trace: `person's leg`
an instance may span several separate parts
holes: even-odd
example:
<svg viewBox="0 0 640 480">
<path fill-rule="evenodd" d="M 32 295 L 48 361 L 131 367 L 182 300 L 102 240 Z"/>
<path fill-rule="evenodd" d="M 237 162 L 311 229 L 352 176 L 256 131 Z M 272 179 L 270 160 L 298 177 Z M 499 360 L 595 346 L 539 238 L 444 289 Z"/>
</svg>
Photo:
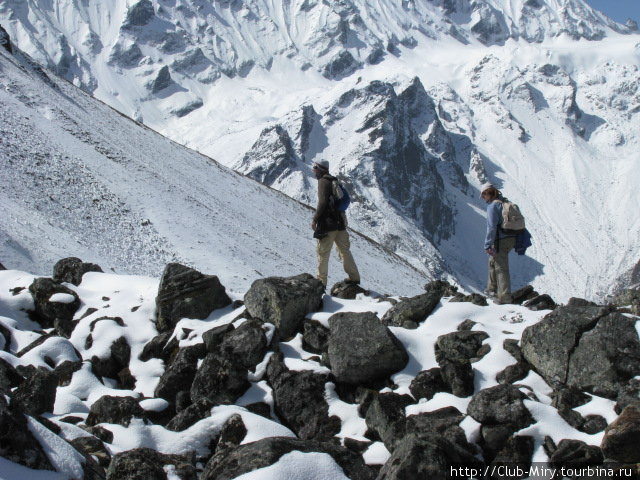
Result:
<svg viewBox="0 0 640 480">
<path fill-rule="evenodd" d="M 494 258 L 494 267 L 497 290 L 496 290 L 498 302 L 506 303 L 512 303 L 511 288 L 509 266 L 509 253 L 515 246 L 515 237 L 508 237 L 500 240 L 500 248 Z"/>
<path fill-rule="evenodd" d="M 316 250 L 318 265 L 316 278 L 320 280 L 326 288 L 328 277 L 328 266 L 330 254 L 335 238 L 337 232 L 333 231 L 328 233 L 325 237 L 317 240 Z"/>
<path fill-rule="evenodd" d="M 495 256 L 488 256 L 488 274 L 487 287 L 485 291 L 488 295 L 495 295 L 497 291 L 496 275 L 495 266 Z"/>
<path fill-rule="evenodd" d="M 360 275 L 350 250 L 350 240 L 348 232 L 345 230 L 343 231 L 338 231 L 336 236 L 335 241 L 339 256 L 343 264 L 343 267 L 348 276 L 351 281 L 358 283 L 360 282 Z"/>
</svg>

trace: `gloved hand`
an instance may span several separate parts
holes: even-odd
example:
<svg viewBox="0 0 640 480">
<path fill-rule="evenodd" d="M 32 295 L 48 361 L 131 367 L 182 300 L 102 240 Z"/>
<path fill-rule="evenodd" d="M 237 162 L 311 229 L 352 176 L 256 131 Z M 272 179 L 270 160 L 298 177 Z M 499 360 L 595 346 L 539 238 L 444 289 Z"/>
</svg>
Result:
<svg viewBox="0 0 640 480">
<path fill-rule="evenodd" d="M 496 254 L 496 252 L 494 248 L 492 247 L 485 249 L 485 252 L 490 256 L 495 256 Z"/>
</svg>

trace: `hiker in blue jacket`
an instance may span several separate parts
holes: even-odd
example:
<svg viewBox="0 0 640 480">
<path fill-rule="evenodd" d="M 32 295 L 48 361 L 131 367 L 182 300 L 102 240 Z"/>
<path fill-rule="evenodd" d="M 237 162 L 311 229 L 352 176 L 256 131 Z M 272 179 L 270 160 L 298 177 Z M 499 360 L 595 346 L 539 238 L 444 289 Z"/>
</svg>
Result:
<svg viewBox="0 0 640 480">
<path fill-rule="evenodd" d="M 491 183 L 485 183 L 481 188 L 481 197 L 487 204 L 487 227 L 484 245 L 485 252 L 489 255 L 487 288 L 484 292 L 489 296 L 495 298 L 495 303 L 500 304 L 512 303 L 511 288 L 508 254 L 514 248 L 516 241 L 516 235 L 504 232 L 501 228 L 503 203 L 506 199 L 502 195 Z"/>
</svg>

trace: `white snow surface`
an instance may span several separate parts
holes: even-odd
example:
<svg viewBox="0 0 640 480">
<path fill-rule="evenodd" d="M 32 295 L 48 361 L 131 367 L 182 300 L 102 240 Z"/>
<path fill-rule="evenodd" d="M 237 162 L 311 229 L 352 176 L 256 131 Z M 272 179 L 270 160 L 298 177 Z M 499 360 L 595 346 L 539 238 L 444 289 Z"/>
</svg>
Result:
<svg viewBox="0 0 640 480">
<path fill-rule="evenodd" d="M 16 46 L 114 108 L 178 142 L 237 169 L 264 129 L 281 124 L 295 142 L 301 106 L 314 106 L 324 128 L 315 131 L 299 166 L 270 185 L 309 205 L 316 201 L 308 164 L 317 156 L 330 159 L 337 173 L 369 172 L 366 153 L 372 142 L 360 127 L 370 112 L 347 108 L 341 121 L 329 126 L 326 116 L 345 93 L 377 81 L 389 82 L 398 93 L 417 76 L 437 106 L 438 120 L 450 138 L 468 138 L 475 149 L 457 158 L 469 188 L 445 184 L 446 203 L 455 211 L 453 236 L 439 240 L 409 215 L 397 212 L 384 184 L 358 185 L 358 198 L 350 210 L 351 226 L 391 249 L 428 276 L 448 276 L 469 290 L 484 289 L 486 260 L 482 247 L 483 214 L 476 190 L 484 179 L 494 182 L 523 209 L 535 241 L 525 260 L 516 258 L 512 267 L 515 288 L 527 283 L 563 302 L 571 296 L 600 299 L 637 264 L 640 247 L 640 217 L 630 214 L 640 202 L 638 144 L 640 125 L 640 35 L 591 9 L 583 0 L 390 1 L 348 0 L 341 2 L 280 1 L 212 2 L 142 0 L 39 2 L 31 0 L 0 4 L 0 20 Z M 2 109 L 18 115 L 3 126 L 3 150 L 25 140 L 21 155 L 35 159 L 23 173 L 32 177 L 28 188 L 2 199 L 9 216 L 3 218 L 1 251 L 10 267 L 40 272 L 65 253 L 98 260 L 120 272 L 156 274 L 163 263 L 174 256 L 219 274 L 233 257 L 235 277 L 226 284 L 242 289 L 254 275 L 293 269 L 312 269 L 313 255 L 302 207 L 294 214 L 278 208 L 282 198 L 270 192 L 258 200 L 225 170 L 166 141 L 150 142 L 151 133 L 130 126 L 102 109 L 95 113 L 86 100 L 61 84 L 60 88 L 77 106 L 41 87 L 30 93 L 24 78 L 3 82 Z M 381 269 L 372 264 L 363 274 L 374 288 L 390 288 L 370 276 Z M 41 201 L 25 202 L 35 187 L 49 195 Z M 339 73 L 336 59 L 352 56 L 352 66 Z M 250 167 L 270 166 L 274 158 L 266 154 Z M 14 174 L 5 173 L 2 181 L 24 183 Z M 8 64 L 3 79 L 14 74 Z M 355 258 L 363 263 L 370 253 Z"/>
<path fill-rule="evenodd" d="M 153 397 L 153 390 L 165 368 L 162 360 L 154 359 L 143 362 L 137 358 L 145 344 L 156 335 L 155 318 L 151 305 L 159 281 L 153 278 L 102 273 L 88 273 L 79 287 L 72 286 L 83 304 L 74 317 L 80 320 L 69 340 L 53 337 L 76 347 L 83 360 L 87 360 L 120 336 L 124 336 L 131 349 L 131 373 L 137 380 L 133 390 L 115 389 L 93 375 L 88 361 L 73 375 L 69 385 L 58 387 L 54 412 L 45 415 L 62 429 L 59 438 L 34 419 L 29 418 L 29 424 L 62 476 L 57 477 L 50 473 L 39 473 L 31 478 L 78 478 L 82 460 L 70 446 L 62 441 L 90 435 L 77 426 L 61 421 L 68 416 L 85 418 L 92 404 L 103 395 L 123 395 L 135 397 L 146 410 L 161 410 L 167 402 Z M 474 363 L 475 391 L 497 385 L 496 374 L 516 361 L 502 347 L 506 339 L 519 339 L 524 329 L 540 321 L 549 311 L 534 312 L 520 306 L 491 304 L 485 307 L 466 303 L 449 302 L 449 298 L 443 298 L 436 310 L 416 329 L 390 328 L 408 353 L 410 361 L 405 368 L 392 376 L 396 392 L 409 394 L 409 385 L 418 372 L 437 366 L 434 345 L 439 336 L 454 331 L 464 321 L 474 321 L 472 329 L 486 332 L 490 336 L 483 342 L 491 348 L 481 360 Z M 248 432 L 242 444 L 273 436 L 295 436 L 293 432 L 278 422 L 274 415 L 271 420 L 250 412 L 242 405 L 263 401 L 273 407 L 273 396 L 265 377 L 265 367 L 258 367 L 249 379 L 252 386 L 235 404 L 213 407 L 210 416 L 177 433 L 134 417 L 128 427 L 112 424 L 102 424 L 115 435 L 113 442 L 105 445 L 112 454 L 139 447 L 149 447 L 164 453 L 189 455 L 193 452 L 197 458 L 207 457 L 212 439 L 216 438 L 227 419 L 235 414 L 240 414 Z M 28 286 L 35 277 L 22 271 L 0 271 L 0 305 L 3 309 L 3 325 L 11 337 L 11 345 L 0 357 L 14 366 L 30 364 L 51 370 L 50 365 L 38 359 L 43 356 L 60 361 L 58 343 L 48 341 L 42 344 L 38 356 L 15 356 L 27 339 L 34 341 L 43 334 L 38 325 L 25 321 L 25 313 L 19 306 L 28 304 Z M 536 442 L 535 461 L 548 462 L 541 443 L 546 435 L 557 443 L 563 439 L 579 439 L 591 445 L 600 445 L 603 433 L 588 435 L 569 426 L 551 405 L 551 388 L 536 373 L 531 373 L 517 384 L 532 399 L 524 402 L 537 422 L 517 433 L 534 436 Z M 298 468 L 303 478 L 341 478 L 336 464 L 324 455 L 293 452 L 270 467 L 248 474 L 246 478 L 287 478 L 288 473 Z M 337 438 L 367 441 L 365 420 L 358 415 L 358 406 L 339 398 L 333 383 L 328 382 L 324 389 L 330 415 L 338 416 L 342 426 Z M 214 310 L 206 320 L 183 319 L 174 329 L 173 336 L 180 340 L 180 347 L 202 343 L 202 334 L 208 330 L 234 321 L 244 308 Z M 381 317 L 391 306 L 391 302 L 361 294 L 356 300 L 342 300 L 325 295 L 322 310 L 307 316 L 323 323 L 334 313 L 372 311 Z M 327 372 L 316 355 L 305 351 L 299 335 L 292 340 L 278 345 L 288 369 Z M 438 393 L 430 400 L 423 399 L 405 409 L 408 416 L 453 405 L 465 414 L 470 398 L 459 398 L 447 393 Z M 600 414 L 609 422 L 616 418 L 613 401 L 591 395 L 591 400 L 578 409 L 583 415 Z M 362 457 L 371 465 L 382 465 L 389 457 L 389 453 L 381 442 L 372 442 Z M 95 330 L 102 322 L 107 327 L 98 335 L 94 332 L 94 344 L 88 349 L 85 341 L 89 325 L 95 318 L 117 316 L 122 317 L 124 328 L 106 320 L 95 323 Z M 6 480 L 22 479 L 24 468 L 0 458 L 0 470 Z M 461 424 L 470 442 L 478 441 L 479 424 L 469 416 Z M 317 469 L 317 477 L 304 476 L 311 466 Z M 235 321 L 235 327 L 242 323 L 243 319 Z M 87 315 L 90 308 L 97 310 Z"/>
</svg>

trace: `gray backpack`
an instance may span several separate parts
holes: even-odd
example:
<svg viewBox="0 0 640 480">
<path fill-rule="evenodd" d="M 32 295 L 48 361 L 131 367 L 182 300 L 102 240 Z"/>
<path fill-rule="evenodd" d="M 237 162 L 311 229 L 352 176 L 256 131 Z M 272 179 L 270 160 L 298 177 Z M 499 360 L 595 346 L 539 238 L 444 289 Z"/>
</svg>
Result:
<svg viewBox="0 0 640 480">
<path fill-rule="evenodd" d="M 499 225 L 504 233 L 516 235 L 525 229 L 525 220 L 517 204 L 505 200 L 500 203 L 502 203 L 502 223 Z"/>
</svg>

